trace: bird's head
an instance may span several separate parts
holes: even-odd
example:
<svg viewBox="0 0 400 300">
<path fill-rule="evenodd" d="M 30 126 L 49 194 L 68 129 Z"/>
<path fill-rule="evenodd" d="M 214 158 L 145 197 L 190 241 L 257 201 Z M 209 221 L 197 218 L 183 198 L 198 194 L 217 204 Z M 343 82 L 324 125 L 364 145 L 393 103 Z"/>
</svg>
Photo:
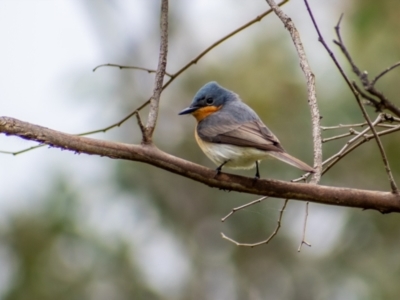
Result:
<svg viewBox="0 0 400 300">
<path fill-rule="evenodd" d="M 231 101 L 237 100 L 236 94 L 222 87 L 215 82 L 209 82 L 200 89 L 196 94 L 190 106 L 181 111 L 178 115 L 191 114 L 199 121 L 200 121 L 211 114 L 219 110 L 226 104 Z"/>
</svg>

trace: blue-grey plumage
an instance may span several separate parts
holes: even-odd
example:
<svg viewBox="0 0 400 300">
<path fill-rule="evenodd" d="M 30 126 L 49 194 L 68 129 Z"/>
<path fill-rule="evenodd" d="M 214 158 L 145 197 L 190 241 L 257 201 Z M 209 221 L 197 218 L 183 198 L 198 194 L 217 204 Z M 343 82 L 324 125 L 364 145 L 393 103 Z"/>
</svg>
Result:
<svg viewBox="0 0 400 300">
<path fill-rule="evenodd" d="M 213 162 L 219 166 L 218 171 L 223 166 L 236 169 L 243 169 L 257 167 L 257 172 L 256 176 L 258 176 L 258 162 L 261 160 L 271 156 L 303 170 L 307 172 L 314 172 L 314 169 L 296 158 L 290 155 L 285 151 L 276 137 L 265 125 L 254 111 L 249 106 L 242 102 L 238 95 L 222 87 L 215 82 L 210 82 L 201 88 L 196 94 L 190 106 L 179 113 L 186 114 L 190 113 L 195 117 L 198 122 L 195 132 L 196 139 L 200 147 L 203 151 Z"/>
</svg>

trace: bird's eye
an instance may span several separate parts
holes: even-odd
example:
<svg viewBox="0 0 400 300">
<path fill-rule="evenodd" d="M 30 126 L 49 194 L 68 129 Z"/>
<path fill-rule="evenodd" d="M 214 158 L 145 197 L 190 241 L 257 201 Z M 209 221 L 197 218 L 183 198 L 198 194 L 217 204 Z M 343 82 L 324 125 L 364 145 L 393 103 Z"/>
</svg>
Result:
<svg viewBox="0 0 400 300">
<path fill-rule="evenodd" d="M 207 98 L 206 101 L 207 104 L 209 105 L 213 104 L 214 101 L 213 98 Z"/>
</svg>

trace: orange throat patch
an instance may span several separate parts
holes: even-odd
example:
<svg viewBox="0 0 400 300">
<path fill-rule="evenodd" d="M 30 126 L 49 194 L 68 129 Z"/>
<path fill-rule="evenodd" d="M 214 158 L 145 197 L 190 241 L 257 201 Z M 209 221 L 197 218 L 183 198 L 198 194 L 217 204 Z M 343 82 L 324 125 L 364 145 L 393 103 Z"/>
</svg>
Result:
<svg viewBox="0 0 400 300">
<path fill-rule="evenodd" d="M 208 116 L 217 111 L 221 109 L 222 105 L 220 106 L 206 106 L 198 109 L 191 114 L 196 118 L 196 120 L 199 122 Z"/>
</svg>

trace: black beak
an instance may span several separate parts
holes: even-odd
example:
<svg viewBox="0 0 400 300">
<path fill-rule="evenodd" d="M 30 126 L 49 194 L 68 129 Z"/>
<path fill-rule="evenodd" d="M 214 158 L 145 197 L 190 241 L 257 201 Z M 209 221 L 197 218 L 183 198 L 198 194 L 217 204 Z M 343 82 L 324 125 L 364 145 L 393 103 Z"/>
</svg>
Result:
<svg viewBox="0 0 400 300">
<path fill-rule="evenodd" d="M 200 107 L 189 107 L 184 109 L 177 115 L 180 115 L 189 114 L 197 110 Z"/>
</svg>

